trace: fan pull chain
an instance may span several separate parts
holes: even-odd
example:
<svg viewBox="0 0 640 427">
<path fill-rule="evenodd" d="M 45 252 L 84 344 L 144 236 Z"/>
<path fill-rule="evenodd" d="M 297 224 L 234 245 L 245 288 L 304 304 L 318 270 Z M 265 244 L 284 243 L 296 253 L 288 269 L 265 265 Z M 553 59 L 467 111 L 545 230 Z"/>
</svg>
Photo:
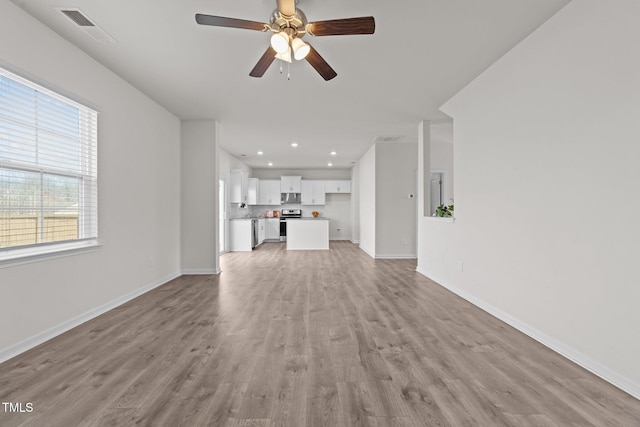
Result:
<svg viewBox="0 0 640 427">
<path fill-rule="evenodd" d="M 283 72 L 282 61 L 280 61 L 280 74 L 284 73 Z"/>
<path fill-rule="evenodd" d="M 287 72 L 288 72 L 287 76 L 287 80 L 290 80 L 291 78 L 290 69 L 290 65 L 288 62 L 287 67 Z"/>
</svg>

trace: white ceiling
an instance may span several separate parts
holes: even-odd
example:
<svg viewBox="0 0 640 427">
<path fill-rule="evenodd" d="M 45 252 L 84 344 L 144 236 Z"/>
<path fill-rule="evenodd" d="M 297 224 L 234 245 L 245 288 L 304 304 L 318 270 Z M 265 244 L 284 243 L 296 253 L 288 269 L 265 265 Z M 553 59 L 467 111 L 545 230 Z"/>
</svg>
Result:
<svg viewBox="0 0 640 427">
<path fill-rule="evenodd" d="M 181 119 L 216 119 L 219 123 L 221 146 L 254 168 L 265 168 L 270 160 L 276 168 L 324 168 L 330 160 L 336 168 L 349 168 L 368 148 L 376 136 L 403 136 L 402 142 L 417 141 L 417 127 L 420 120 L 446 118 L 437 108 L 566 4 L 569 0 L 422 0 L 407 1 L 357 0 L 300 0 L 298 5 L 311 21 L 373 15 L 376 21 L 376 33 L 372 35 L 305 37 L 339 74 L 327 83 L 304 61 L 291 64 L 291 81 L 279 72 L 279 60 L 275 61 L 260 80 L 247 75 L 268 46 L 270 33 L 196 25 L 194 15 L 199 13 L 268 22 L 276 3 L 270 0 L 11 0 L 30 14 L 128 81 Z M 95 41 L 55 8 L 61 6 L 79 8 L 117 41 L 111 44 Z M 339 153 L 334 158 L 328 154 L 333 149 Z M 295 150 L 289 145 L 295 141 L 300 145 Z"/>
</svg>

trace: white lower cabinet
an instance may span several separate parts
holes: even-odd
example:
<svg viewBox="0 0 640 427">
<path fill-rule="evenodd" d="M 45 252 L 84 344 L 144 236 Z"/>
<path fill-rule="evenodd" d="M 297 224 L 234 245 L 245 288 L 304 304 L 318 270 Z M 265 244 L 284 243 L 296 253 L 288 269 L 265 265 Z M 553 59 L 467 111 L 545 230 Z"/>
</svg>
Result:
<svg viewBox="0 0 640 427">
<path fill-rule="evenodd" d="M 252 219 L 236 219 L 230 221 L 230 251 L 252 251 Z"/>
<path fill-rule="evenodd" d="M 258 222 L 258 244 L 259 244 L 263 243 L 266 237 L 266 219 L 259 219 Z"/>
<path fill-rule="evenodd" d="M 279 242 L 280 236 L 280 220 L 277 218 L 266 218 L 266 227 L 265 240 L 278 240 Z"/>
</svg>

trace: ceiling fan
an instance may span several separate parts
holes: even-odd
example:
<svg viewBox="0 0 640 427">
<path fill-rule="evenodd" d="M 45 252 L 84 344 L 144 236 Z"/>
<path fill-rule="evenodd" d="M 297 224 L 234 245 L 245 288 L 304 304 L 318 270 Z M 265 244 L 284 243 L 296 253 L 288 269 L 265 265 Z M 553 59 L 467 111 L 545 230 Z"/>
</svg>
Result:
<svg viewBox="0 0 640 427">
<path fill-rule="evenodd" d="M 291 63 L 291 55 L 297 60 L 305 59 L 327 82 L 338 75 L 312 46 L 301 39 L 307 34 L 314 36 L 346 35 L 361 34 L 373 34 L 375 30 L 375 22 L 373 16 L 309 22 L 302 10 L 296 7 L 297 0 L 277 0 L 277 7 L 273 13 L 269 24 L 254 21 L 200 14 L 196 14 L 196 22 L 201 25 L 205 25 L 273 32 L 270 45 L 251 72 L 250 77 L 262 77 L 273 61 L 278 58 Z"/>
</svg>

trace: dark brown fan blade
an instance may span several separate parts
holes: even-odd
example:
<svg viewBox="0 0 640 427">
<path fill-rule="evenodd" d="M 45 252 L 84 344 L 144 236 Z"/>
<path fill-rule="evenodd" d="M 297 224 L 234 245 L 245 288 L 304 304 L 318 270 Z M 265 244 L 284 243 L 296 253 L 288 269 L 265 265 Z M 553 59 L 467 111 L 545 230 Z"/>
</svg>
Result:
<svg viewBox="0 0 640 427">
<path fill-rule="evenodd" d="M 252 70 L 249 75 L 253 77 L 262 77 L 271 64 L 275 59 L 276 51 L 270 46 L 269 46 L 254 68 Z"/>
<path fill-rule="evenodd" d="M 310 44 L 310 50 L 308 54 L 305 59 L 309 62 L 314 69 L 327 81 L 332 79 L 338 75 Z"/>
<path fill-rule="evenodd" d="M 215 16 L 200 14 L 196 14 L 196 21 L 198 24 L 222 27 L 227 27 L 261 31 L 265 31 L 268 27 L 268 25 L 260 22 L 243 20 L 239 19 Z"/>
<path fill-rule="evenodd" d="M 292 18 L 295 13 L 295 0 L 277 0 L 277 6 L 278 10 L 283 17 L 288 18 Z"/>
<path fill-rule="evenodd" d="M 346 35 L 361 34 L 373 34 L 375 31 L 375 22 L 374 17 L 371 16 L 367 17 L 362 17 L 320 21 L 308 23 L 305 31 L 314 36 Z"/>
</svg>

